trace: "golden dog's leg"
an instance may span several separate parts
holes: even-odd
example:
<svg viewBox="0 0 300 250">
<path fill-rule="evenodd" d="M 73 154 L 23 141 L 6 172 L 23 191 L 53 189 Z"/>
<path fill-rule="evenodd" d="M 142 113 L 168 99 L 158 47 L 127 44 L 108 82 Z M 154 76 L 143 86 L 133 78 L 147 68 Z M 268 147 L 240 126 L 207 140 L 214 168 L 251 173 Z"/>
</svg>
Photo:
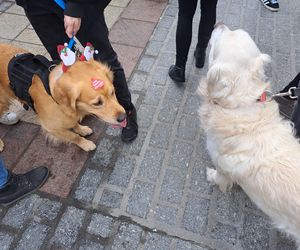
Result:
<svg viewBox="0 0 300 250">
<path fill-rule="evenodd" d="M 222 192 L 226 192 L 226 190 L 231 188 L 233 184 L 231 180 L 227 177 L 216 170 L 211 168 L 206 168 L 207 180 L 213 184 L 217 184 Z"/>
<path fill-rule="evenodd" d="M 81 125 L 78 122 L 77 125 L 73 128 L 74 132 L 82 136 L 87 136 L 92 134 L 93 132 L 93 131 L 90 127 Z"/>
<path fill-rule="evenodd" d="M 96 147 L 96 146 L 92 141 L 88 140 L 73 132 L 69 130 L 65 129 L 66 130 L 56 130 L 48 131 L 49 133 L 58 138 L 66 142 L 73 143 L 77 145 L 85 151 L 91 151 L 95 149 Z"/>
<path fill-rule="evenodd" d="M 0 152 L 3 151 L 4 147 L 4 143 L 0 138 Z"/>
</svg>

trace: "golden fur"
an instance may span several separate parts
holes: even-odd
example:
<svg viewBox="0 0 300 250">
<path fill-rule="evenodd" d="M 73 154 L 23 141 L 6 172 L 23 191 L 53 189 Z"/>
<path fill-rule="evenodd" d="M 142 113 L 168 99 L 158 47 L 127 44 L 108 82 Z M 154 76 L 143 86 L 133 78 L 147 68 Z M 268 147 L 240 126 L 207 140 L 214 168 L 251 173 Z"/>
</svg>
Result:
<svg viewBox="0 0 300 250">
<path fill-rule="evenodd" d="M 265 81 L 263 65 L 269 61 L 269 57 L 261 53 L 249 35 L 243 30 L 230 31 L 224 24 L 218 24 L 214 30 L 210 41 L 211 47 L 209 58 L 209 69 L 206 77 L 200 82 L 199 91 L 203 101 L 200 110 L 200 117 L 202 125 L 207 135 L 207 147 L 216 170 L 207 168 L 207 179 L 218 186 L 224 192 L 235 183 L 241 186 L 245 192 L 260 209 L 270 216 L 275 226 L 295 239 L 300 244 L 300 146 L 298 140 L 294 137 L 292 125 L 279 115 L 278 106 L 275 101 L 261 102 L 257 100 L 264 91 L 269 88 L 269 84 Z"/>
<path fill-rule="evenodd" d="M 39 77 L 35 75 L 32 80 L 32 84 L 29 90 L 29 93 L 34 102 L 34 106 L 39 120 L 43 129 L 55 138 L 68 143 L 74 143 L 86 151 L 94 150 L 96 146 L 93 142 L 83 138 L 93 132 L 91 128 L 79 124 L 82 118 L 88 115 L 93 115 L 103 120 L 108 123 L 119 125 L 125 118 L 125 109 L 117 102 L 113 84 L 113 74 L 107 66 L 93 60 L 87 61 L 76 61 L 76 63 L 69 67 L 65 73 L 62 72 L 61 65 L 56 66 L 51 72 L 49 76 L 49 83 L 52 97 L 48 95 Z M 18 53 L 22 53 L 27 52 L 22 49 L 6 44 L 0 44 L 0 115 L 8 109 L 11 100 L 17 98 L 9 86 L 9 81 L 7 71 L 8 64 L 11 58 Z M 96 90 L 92 87 L 91 79 L 94 78 L 104 80 L 104 86 Z"/>
</svg>

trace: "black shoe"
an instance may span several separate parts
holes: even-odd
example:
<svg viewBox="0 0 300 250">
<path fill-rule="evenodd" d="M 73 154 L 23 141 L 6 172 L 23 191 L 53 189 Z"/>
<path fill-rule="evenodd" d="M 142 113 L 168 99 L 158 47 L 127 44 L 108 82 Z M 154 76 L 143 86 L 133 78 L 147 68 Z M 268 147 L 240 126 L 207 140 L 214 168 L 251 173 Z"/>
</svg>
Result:
<svg viewBox="0 0 300 250">
<path fill-rule="evenodd" d="M 198 68 L 203 68 L 204 66 L 206 54 L 206 48 L 196 48 L 195 53 L 194 51 L 195 62 L 195 66 Z"/>
<path fill-rule="evenodd" d="M 0 189 L 0 204 L 5 205 L 9 205 L 14 202 L 33 192 L 43 185 L 47 178 L 49 174 L 49 172 L 48 168 L 44 167 L 38 167 L 24 174 L 20 174 L 16 175 L 15 174 L 11 174 L 7 183 L 4 187 Z"/>
<path fill-rule="evenodd" d="M 128 111 L 126 111 L 127 117 L 127 121 L 126 128 L 125 126 L 122 130 L 121 138 L 123 142 L 128 142 L 132 141 L 137 137 L 138 133 L 137 114 L 135 107 L 133 106 L 132 110 Z"/>
<path fill-rule="evenodd" d="M 275 96 L 274 99 L 278 104 L 279 106 L 279 110 L 280 114 L 288 119 L 291 119 L 292 114 L 294 110 L 294 108 L 297 102 L 297 99 L 291 99 L 280 96 Z"/>
<path fill-rule="evenodd" d="M 180 67 L 175 65 L 171 65 L 169 69 L 168 73 L 171 79 L 176 82 L 185 82 L 185 68 Z"/>
</svg>

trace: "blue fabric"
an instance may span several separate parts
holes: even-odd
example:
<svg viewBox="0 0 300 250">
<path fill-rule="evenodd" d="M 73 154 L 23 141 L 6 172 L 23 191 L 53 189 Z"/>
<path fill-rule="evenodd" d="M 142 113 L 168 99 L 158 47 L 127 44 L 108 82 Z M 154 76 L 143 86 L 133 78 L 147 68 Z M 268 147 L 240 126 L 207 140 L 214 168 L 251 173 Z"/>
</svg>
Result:
<svg viewBox="0 0 300 250">
<path fill-rule="evenodd" d="M 8 172 L 6 167 L 5 166 L 3 161 L 1 157 L 0 158 L 0 188 L 2 188 L 7 183 L 8 177 Z"/>
</svg>

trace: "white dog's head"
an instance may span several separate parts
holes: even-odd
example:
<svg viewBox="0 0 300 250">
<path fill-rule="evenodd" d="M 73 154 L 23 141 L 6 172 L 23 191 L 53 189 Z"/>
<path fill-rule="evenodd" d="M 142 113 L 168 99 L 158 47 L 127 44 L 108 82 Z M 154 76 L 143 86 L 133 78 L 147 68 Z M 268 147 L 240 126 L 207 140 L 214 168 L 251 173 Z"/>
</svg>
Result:
<svg viewBox="0 0 300 250">
<path fill-rule="evenodd" d="M 265 82 L 264 65 L 270 61 L 270 57 L 266 54 L 262 54 L 246 31 L 240 30 L 231 31 L 228 27 L 221 23 L 216 24 L 210 40 L 211 49 L 209 56 L 209 69 L 206 77 L 200 84 L 200 93 L 207 99 L 226 108 L 236 108 L 244 105 L 248 105 L 255 102 L 260 96 L 269 86 L 269 84 Z"/>
</svg>

